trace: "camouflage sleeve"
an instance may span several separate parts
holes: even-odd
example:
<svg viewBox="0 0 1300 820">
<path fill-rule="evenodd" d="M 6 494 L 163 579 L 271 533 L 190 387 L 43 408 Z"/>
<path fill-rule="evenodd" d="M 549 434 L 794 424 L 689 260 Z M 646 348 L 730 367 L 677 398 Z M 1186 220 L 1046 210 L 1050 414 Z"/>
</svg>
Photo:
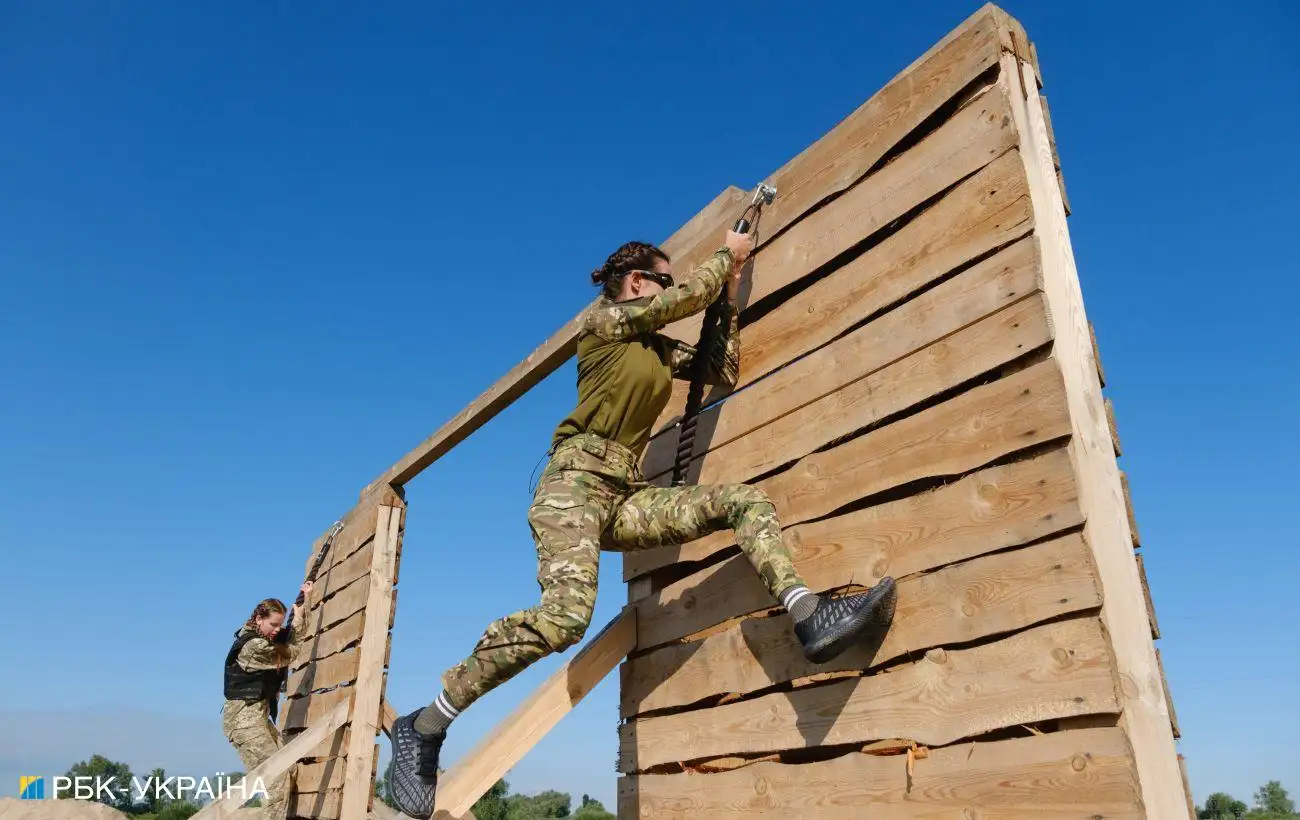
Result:
<svg viewBox="0 0 1300 820">
<path fill-rule="evenodd" d="M 288 663 L 290 656 L 290 651 L 289 647 L 269 641 L 261 636 L 253 638 L 245 643 L 237 657 L 237 664 L 248 672 L 264 671 L 281 667 Z"/>
<path fill-rule="evenodd" d="M 584 323 L 584 329 L 608 341 L 619 341 L 654 331 L 670 323 L 703 310 L 720 292 L 732 268 L 733 260 L 730 250 L 724 247 L 696 267 L 689 279 L 665 290 L 645 304 L 624 304 L 605 302 L 589 311 Z"/>
<path fill-rule="evenodd" d="M 705 378 L 706 384 L 723 386 L 729 388 L 734 387 L 738 380 L 739 364 L 739 346 L 738 313 L 733 306 L 728 305 L 728 318 L 722 328 L 723 336 L 713 348 Z M 691 376 L 691 369 L 697 350 L 689 344 L 673 339 L 669 339 L 670 351 L 669 355 L 673 376 L 678 379 L 689 380 Z"/>
</svg>

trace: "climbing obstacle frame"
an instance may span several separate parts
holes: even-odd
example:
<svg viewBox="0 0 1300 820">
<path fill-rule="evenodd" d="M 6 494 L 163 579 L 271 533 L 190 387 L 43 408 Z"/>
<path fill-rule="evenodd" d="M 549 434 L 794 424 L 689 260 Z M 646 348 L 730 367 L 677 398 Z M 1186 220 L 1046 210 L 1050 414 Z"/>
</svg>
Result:
<svg viewBox="0 0 1300 820">
<path fill-rule="evenodd" d="M 868 586 L 887 573 L 899 580 L 899 606 L 889 636 L 822 666 L 805 662 L 790 628 L 727 533 L 624 557 L 630 602 L 620 615 L 443 777 L 438 803 L 442 817 L 458 817 L 620 661 L 619 818 L 815 817 L 1188 818 L 1191 806 L 1174 741 L 1178 734 L 1154 640 L 1159 634 L 1141 563 L 1115 426 L 1066 228 L 1068 206 L 1035 50 L 1019 23 L 991 4 L 978 11 L 823 137 L 768 178 L 781 194 L 762 216 L 741 313 L 741 376 L 736 391 L 711 394 L 696 431 L 692 481 L 755 483 L 774 499 L 798 566 L 812 588 L 830 594 Z M 370 810 L 379 731 L 392 720 L 382 694 L 405 507 L 399 488 L 574 355 L 578 328 L 576 317 L 478 399 L 369 486 L 346 520 L 311 599 L 311 655 L 292 674 L 281 724 L 288 746 L 275 766 L 295 766 L 290 817 L 354 820 Z M 664 244 L 680 274 L 714 251 L 746 199 L 730 187 Z M 646 477 L 667 484 L 687 385 L 679 383 L 643 461 Z M 696 316 L 664 331 L 693 344 L 701 326 Z"/>
</svg>

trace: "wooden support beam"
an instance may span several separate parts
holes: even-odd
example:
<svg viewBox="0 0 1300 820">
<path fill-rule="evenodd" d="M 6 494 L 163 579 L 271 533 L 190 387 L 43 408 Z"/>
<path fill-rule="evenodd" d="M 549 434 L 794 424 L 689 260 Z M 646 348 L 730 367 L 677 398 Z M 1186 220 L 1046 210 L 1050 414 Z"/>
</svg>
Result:
<svg viewBox="0 0 1300 820">
<path fill-rule="evenodd" d="M 341 808 L 342 818 L 362 817 L 368 810 L 373 793 L 374 774 L 372 770 L 376 756 L 375 738 L 379 731 L 384 682 L 384 665 L 388 643 L 388 626 L 393 598 L 393 581 L 396 571 L 396 557 L 400 541 L 403 511 L 401 507 L 380 506 L 377 511 L 376 538 L 368 584 L 369 594 L 365 609 L 368 623 L 373 626 L 362 635 L 350 736 Z"/>
<path fill-rule="evenodd" d="M 405 484 L 562 365 L 575 354 L 585 308 L 470 404 L 371 483 L 362 493 L 363 497 L 375 487 Z M 720 246 L 723 231 L 734 221 L 748 194 L 733 186 L 727 188 L 661 246 L 684 271 Z"/>
<path fill-rule="evenodd" d="M 336 705 L 325 717 L 295 737 L 261 764 L 245 774 L 241 783 L 248 785 L 241 790 L 227 791 L 223 797 L 210 803 L 194 816 L 198 820 L 223 820 L 232 816 L 252 794 L 255 783 L 260 778 L 265 784 L 287 771 L 309 752 L 348 721 L 351 701 L 345 700 Z M 248 796 L 241 798 L 240 793 Z"/>
<path fill-rule="evenodd" d="M 636 639 L 635 609 L 628 606 L 576 655 L 549 678 L 491 732 L 440 778 L 435 818 L 458 817 L 468 811 L 479 798 L 532 748 L 634 648 Z"/>
<path fill-rule="evenodd" d="M 1105 405 L 1093 358 L 1085 308 L 1054 167 L 1034 70 L 1011 55 L 1002 56 L 1004 76 L 1018 80 L 1024 94 L 1012 94 L 1013 112 L 1035 211 L 1036 237 L 1042 252 L 1045 291 L 1057 334 L 1053 352 L 1064 379 L 1072 431 L 1069 448 L 1079 478 L 1080 502 L 1086 518 L 1085 537 L 1091 548 L 1103 594 L 1102 620 L 1114 653 L 1122 711 L 1121 723 L 1132 745 L 1142 800 L 1150 817 L 1169 818 L 1188 817 L 1169 711 L 1145 609 L 1118 467 L 1106 420 Z"/>
</svg>

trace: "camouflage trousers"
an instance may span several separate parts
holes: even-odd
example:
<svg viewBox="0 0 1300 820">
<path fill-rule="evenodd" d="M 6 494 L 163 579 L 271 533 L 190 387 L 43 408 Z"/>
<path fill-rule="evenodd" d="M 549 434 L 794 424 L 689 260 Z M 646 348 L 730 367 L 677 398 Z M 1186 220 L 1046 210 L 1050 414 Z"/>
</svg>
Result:
<svg viewBox="0 0 1300 820">
<path fill-rule="evenodd" d="M 543 657 L 571 647 L 582 639 L 591 621 L 596 597 L 600 549 L 623 552 L 684 543 L 724 528 L 733 529 L 740 547 L 775 598 L 790 587 L 804 584 L 783 541 L 775 507 L 761 490 L 741 484 L 665 488 L 646 486 L 641 480 L 635 454 L 618 444 L 590 434 L 568 438 L 556 448 L 538 484 L 528 516 L 537 551 L 541 602 L 536 606 L 507 616 L 489 625 L 468 658 L 442 675 L 443 684 L 452 706 L 460 710 Z"/>
<path fill-rule="evenodd" d="M 224 707 L 222 725 L 223 733 L 239 754 L 246 774 L 262 763 L 282 746 L 278 729 L 271 723 L 266 703 L 227 700 Z M 286 817 L 287 803 L 287 775 L 283 774 L 273 780 L 263 784 L 267 792 L 262 798 L 261 820 L 282 820 Z M 250 783 L 245 789 L 252 798 L 254 784 Z"/>
</svg>

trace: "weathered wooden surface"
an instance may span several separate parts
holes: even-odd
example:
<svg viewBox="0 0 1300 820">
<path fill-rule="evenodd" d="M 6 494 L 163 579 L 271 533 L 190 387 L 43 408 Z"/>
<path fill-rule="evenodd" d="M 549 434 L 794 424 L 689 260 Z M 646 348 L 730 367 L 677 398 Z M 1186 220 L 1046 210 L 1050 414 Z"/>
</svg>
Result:
<svg viewBox="0 0 1300 820">
<path fill-rule="evenodd" d="M 619 817 L 664 820 L 732 820 L 736 818 L 816 818 L 820 820 L 884 819 L 973 820 L 1148 820 L 1137 792 L 1133 764 L 1122 731 L 1110 727 L 932 749 L 909 776 L 906 756 L 883 757 L 853 753 L 822 762 L 793 765 L 777 762 L 759 763 L 729 772 L 710 774 L 637 775 L 621 778 L 619 785 Z"/>
<path fill-rule="evenodd" d="M 701 414 L 697 425 L 705 425 L 710 435 L 697 438 L 693 457 L 700 457 L 707 449 L 718 450 L 822 398 L 899 362 L 903 358 L 937 343 L 947 343 L 940 351 L 960 346 L 960 340 L 950 338 L 982 319 L 1028 297 L 1037 290 L 1036 253 L 1027 240 L 1009 248 L 866 325 L 780 369 L 725 402 Z M 649 448 L 642 468 L 646 476 L 657 477 L 672 467 L 675 453 L 665 447 Z M 766 428 L 756 440 L 764 445 L 774 436 Z M 876 418 L 889 414 L 891 406 L 881 402 Z M 801 347 L 790 350 L 790 359 L 807 352 Z M 784 308 L 768 316 L 789 316 Z M 1042 344 L 1049 340 L 1044 319 Z M 961 351 L 976 356 L 978 351 Z"/>
<path fill-rule="evenodd" d="M 1055 360 L 1065 381 L 1071 428 L 1070 450 L 1079 477 L 1080 499 L 1087 521 L 1085 533 L 1096 563 L 1105 601 L 1101 615 L 1114 653 L 1121 694 L 1122 724 L 1133 747 L 1142 798 L 1151 817 L 1173 818 L 1186 816 L 1168 705 L 1145 609 L 1120 478 L 1099 379 L 1059 188 L 1055 183 L 1050 143 L 1032 69 L 1009 54 L 1002 58 L 1003 72 L 1020 76 L 1025 91 L 1022 99 L 1013 98 L 1012 110 L 1020 140 L 1035 213 L 1036 238 L 1042 253 L 1045 291 L 1056 331 Z"/>
<path fill-rule="evenodd" d="M 750 754 L 905 737 L 924 745 L 944 745 L 997 729 L 1056 718 L 1117 710 L 1113 660 L 1097 619 L 1081 618 L 1034 628 L 992 644 L 952 651 L 934 650 L 915 663 L 880 674 L 766 695 L 708 709 L 635 720 L 620 727 L 619 772 L 630 773 L 677 761 L 687 761 L 725 754 Z"/>
<path fill-rule="evenodd" d="M 744 694 L 779 683 L 831 671 L 864 669 L 934 647 L 964 643 L 1018 630 L 1063 615 L 1100 606 L 1100 599 L 1085 545 L 1077 533 L 1021 550 L 990 555 L 900 580 L 899 599 L 892 628 L 874 655 L 869 647 L 854 648 L 827 664 L 813 664 L 804 658 L 787 615 L 746 619 L 700 641 L 666 646 L 628 661 L 623 666 L 621 711 L 625 717 L 645 711 L 682 706 L 719 694 Z M 738 566 L 737 597 L 750 592 L 764 593 L 749 566 Z M 805 577 L 813 588 L 823 589 L 828 579 L 818 568 L 810 568 Z M 841 584 L 851 576 L 853 564 L 845 561 L 828 577 Z M 746 609 L 752 605 L 736 604 L 735 609 Z"/>
</svg>

